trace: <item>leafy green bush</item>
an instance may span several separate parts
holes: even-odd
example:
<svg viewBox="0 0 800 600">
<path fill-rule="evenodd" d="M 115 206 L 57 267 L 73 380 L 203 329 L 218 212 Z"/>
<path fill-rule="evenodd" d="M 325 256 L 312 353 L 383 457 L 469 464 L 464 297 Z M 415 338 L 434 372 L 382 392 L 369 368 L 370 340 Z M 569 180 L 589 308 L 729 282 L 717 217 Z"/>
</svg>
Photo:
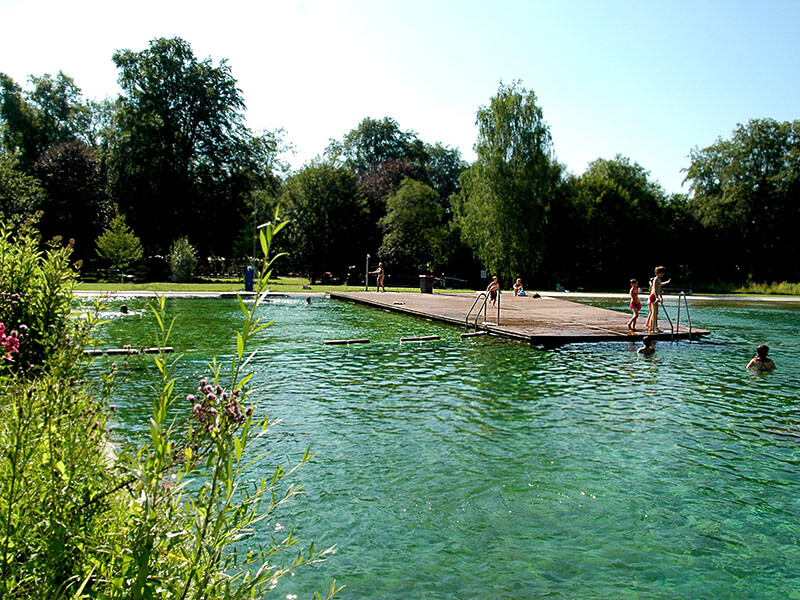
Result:
<svg viewBox="0 0 800 600">
<path fill-rule="evenodd" d="M 140 240 L 126 224 L 124 215 L 118 213 L 112 220 L 109 225 L 96 240 L 97 252 L 100 257 L 108 261 L 111 267 L 118 270 L 122 270 L 142 259 L 143 252 Z"/>
<path fill-rule="evenodd" d="M 257 544 L 252 541 L 257 524 L 302 490 L 286 479 L 311 457 L 307 451 L 295 468 L 274 467 L 270 476 L 254 478 L 250 468 L 259 457 L 249 456 L 253 444 L 274 423 L 258 413 L 245 350 L 251 337 L 268 325 L 257 316 L 268 284 L 273 259 L 263 262 L 257 299 L 249 306 L 240 300 L 245 322 L 237 337 L 237 350 L 229 367 L 213 361 L 208 375 L 197 382 L 196 393 L 179 398 L 174 361 L 162 353 L 153 358 L 155 380 L 149 435 L 136 442 L 119 442 L 119 449 L 112 453 L 105 426 L 116 372 L 113 368 L 100 377 L 88 370 L 82 351 L 98 321 L 99 305 L 78 320 L 55 321 L 53 336 L 64 341 L 39 370 L 21 373 L 0 368 L 0 598 L 216 599 L 261 598 L 274 588 L 279 578 L 301 565 L 324 559 L 329 550 L 320 552 L 311 547 L 280 563 L 276 553 L 299 546 L 293 532 Z M 31 242 L 12 260 L 3 260 L 3 272 L 60 272 L 58 277 L 37 279 L 44 287 L 33 292 L 42 296 L 44 306 L 59 305 L 75 276 L 66 263 L 70 252 L 41 254 Z M 157 345 L 167 347 L 174 322 L 166 316 L 163 297 L 152 309 L 158 328 Z M 273 234 L 284 224 L 261 231 L 261 245 L 267 257 Z M 338 593 L 334 582 L 325 597 L 332 598 Z"/>
<path fill-rule="evenodd" d="M 39 368 L 68 345 L 70 336 L 68 320 L 73 300 L 73 291 L 77 274 L 70 266 L 71 244 L 61 245 L 57 239 L 48 244 L 45 251 L 40 250 L 40 240 L 36 233 L 24 227 L 15 234 L 10 227 L 0 227 L 0 320 L 8 334 L 14 333 L 20 341 L 19 352 L 13 355 L 14 368 L 19 369 Z"/>
<path fill-rule="evenodd" d="M 198 260 L 195 248 L 191 245 L 187 237 L 181 237 L 172 244 L 169 254 L 169 264 L 172 275 L 173 282 L 183 283 L 192 281 Z"/>
</svg>

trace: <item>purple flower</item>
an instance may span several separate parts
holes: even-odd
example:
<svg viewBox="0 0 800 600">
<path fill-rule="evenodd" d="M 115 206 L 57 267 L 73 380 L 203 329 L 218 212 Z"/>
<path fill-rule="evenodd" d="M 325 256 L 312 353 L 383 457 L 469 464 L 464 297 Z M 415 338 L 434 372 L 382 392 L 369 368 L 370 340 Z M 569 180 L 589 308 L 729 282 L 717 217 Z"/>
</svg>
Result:
<svg viewBox="0 0 800 600">
<path fill-rule="evenodd" d="M 195 397 L 193 394 L 189 394 L 186 399 L 187 399 L 188 402 L 193 403 L 195 402 Z"/>
</svg>

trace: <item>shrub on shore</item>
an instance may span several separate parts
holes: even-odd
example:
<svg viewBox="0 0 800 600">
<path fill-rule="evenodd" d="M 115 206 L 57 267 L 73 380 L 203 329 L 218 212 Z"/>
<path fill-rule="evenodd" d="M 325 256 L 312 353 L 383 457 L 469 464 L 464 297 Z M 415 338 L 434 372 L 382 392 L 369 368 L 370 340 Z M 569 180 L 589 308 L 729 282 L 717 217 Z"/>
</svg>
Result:
<svg viewBox="0 0 800 600">
<path fill-rule="evenodd" d="M 249 470 L 253 442 L 267 433 L 273 422 L 258 413 L 245 354 L 249 338 L 268 325 L 256 315 L 262 295 L 249 307 L 241 303 L 245 323 L 237 336 L 237 351 L 230 365 L 212 362 L 208 375 L 192 385 L 197 391 L 181 398 L 173 362 L 163 353 L 152 358 L 155 376 L 149 434 L 137 442 L 120 441 L 114 452 L 106 430 L 116 369 L 99 376 L 84 359 L 83 350 L 98 323 L 99 304 L 78 318 L 70 313 L 75 272 L 69 265 L 69 247 L 39 251 L 37 237 L 28 231 L 15 235 L 1 230 L 0 280 L 12 290 L 23 289 L 31 304 L 0 303 L 0 321 L 16 325 L 21 319 L 38 324 L 18 339 L 18 351 L 0 355 L 0 593 L 2 598 L 123 598 L 208 599 L 261 597 L 274 588 L 279 578 L 299 566 L 323 559 L 329 551 L 300 550 L 292 531 L 261 543 L 254 540 L 257 524 L 302 490 L 287 481 L 297 467 L 310 460 L 307 452 L 293 468 L 275 466 L 271 476 L 254 480 Z M 158 345 L 167 346 L 173 326 L 162 298 L 152 309 L 158 325 Z M 262 231 L 261 243 L 266 257 L 278 226 Z M 259 293 L 266 291 L 272 261 L 265 258 Z M 291 549 L 295 555 L 282 561 L 276 553 Z M 25 366 L 29 356 L 40 356 L 33 368 Z M 333 597 L 337 590 L 333 584 L 326 597 Z"/>
</svg>

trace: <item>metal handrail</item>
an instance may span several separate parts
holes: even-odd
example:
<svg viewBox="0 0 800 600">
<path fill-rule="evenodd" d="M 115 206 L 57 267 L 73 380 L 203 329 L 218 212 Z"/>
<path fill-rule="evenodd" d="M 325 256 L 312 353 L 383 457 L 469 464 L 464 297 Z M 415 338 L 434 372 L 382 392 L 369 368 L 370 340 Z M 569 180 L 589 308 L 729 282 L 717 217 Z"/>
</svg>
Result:
<svg viewBox="0 0 800 600">
<path fill-rule="evenodd" d="M 671 341 L 674 341 L 675 329 L 673 325 L 672 321 L 666 308 L 663 301 L 663 296 L 658 301 L 662 308 L 663 312 L 667 319 L 669 323 L 671 331 Z M 658 326 L 657 320 L 654 325 L 657 330 Z"/>
<path fill-rule="evenodd" d="M 468 311 L 465 316 L 465 329 L 468 330 L 469 326 L 469 317 L 479 300 L 483 297 L 483 301 L 476 314 L 474 327 L 477 331 L 477 319 L 480 314 L 481 309 L 485 310 L 484 311 L 484 322 L 486 319 L 486 306 L 488 299 L 488 294 L 485 292 L 480 292 L 476 297 L 472 305 Z"/>
<path fill-rule="evenodd" d="M 685 292 L 681 291 L 678 295 L 677 322 L 677 328 L 680 332 L 680 316 L 681 298 L 683 298 L 683 302 L 685 307 L 686 315 L 688 323 L 689 335 L 690 342 L 692 338 L 692 325 L 690 313 L 688 303 L 688 298 Z"/>
</svg>

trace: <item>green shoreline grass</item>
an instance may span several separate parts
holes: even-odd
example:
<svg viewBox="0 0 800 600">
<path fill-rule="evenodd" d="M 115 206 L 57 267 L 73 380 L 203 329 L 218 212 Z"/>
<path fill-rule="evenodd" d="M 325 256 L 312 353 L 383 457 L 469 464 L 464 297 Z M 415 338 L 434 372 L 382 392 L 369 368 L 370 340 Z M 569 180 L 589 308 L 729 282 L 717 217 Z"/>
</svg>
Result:
<svg viewBox="0 0 800 600">
<path fill-rule="evenodd" d="M 244 287 L 243 281 L 214 281 L 191 283 L 156 282 L 144 283 L 80 283 L 76 286 L 77 291 L 89 291 L 128 292 L 143 291 L 166 292 L 230 292 L 243 291 Z M 702 287 L 693 290 L 694 295 L 754 295 L 777 296 L 800 296 L 800 283 L 781 282 L 763 283 L 753 282 L 740 286 L 717 284 Z M 272 293 L 307 293 L 352 292 L 364 290 L 363 285 L 350 285 L 319 284 L 309 285 L 309 279 L 297 277 L 280 277 L 270 282 L 270 288 Z M 417 292 L 419 287 L 390 287 L 389 291 L 404 292 Z M 474 292 L 470 289 L 446 289 L 448 293 Z M 627 290 L 605 290 L 610 293 L 625 293 Z M 599 291 L 573 290 L 577 292 L 595 293 Z M 369 289 L 375 290 L 374 284 Z"/>
</svg>

